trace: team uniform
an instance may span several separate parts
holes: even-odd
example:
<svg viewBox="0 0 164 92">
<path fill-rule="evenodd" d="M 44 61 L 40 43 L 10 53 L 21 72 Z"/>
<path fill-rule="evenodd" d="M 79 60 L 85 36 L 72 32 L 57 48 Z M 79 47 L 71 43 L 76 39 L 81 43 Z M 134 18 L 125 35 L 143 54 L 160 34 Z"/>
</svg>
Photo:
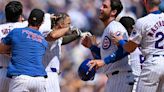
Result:
<svg viewBox="0 0 164 92">
<path fill-rule="evenodd" d="M 38 30 L 35 30 L 27 27 L 25 28 L 18 28 L 14 29 L 4 38 L 2 38 L 2 43 L 9 45 L 13 48 L 12 49 L 11 63 L 10 63 L 7 71 L 7 75 L 10 79 L 11 78 L 9 86 L 9 92 L 23 92 L 25 91 L 30 92 L 34 91 L 35 92 L 45 92 L 46 90 L 46 86 L 45 88 L 46 83 L 46 79 L 47 75 L 45 71 L 44 67 L 42 63 L 42 58 L 45 53 L 46 49 L 48 45 L 47 42 Z"/>
<path fill-rule="evenodd" d="M 47 87 L 47 92 L 60 92 L 59 79 L 59 75 L 58 77 L 59 71 L 60 62 L 61 50 L 62 38 L 60 38 L 57 40 L 52 42 L 48 42 L 49 46 L 48 47 L 45 55 L 43 59 L 43 62 L 46 67 L 46 71 L 48 76 L 47 80 L 47 84 L 46 89 Z"/>
<path fill-rule="evenodd" d="M 144 17 L 137 20 L 133 31 L 131 34 L 130 40 L 136 43 L 141 45 L 141 49 L 142 53 L 145 58 L 145 60 L 142 65 L 142 69 L 141 74 L 139 78 L 139 82 L 137 88 L 137 92 L 164 92 L 164 71 L 164 67 L 163 69 L 164 63 L 164 25 L 164 14 L 159 11 L 154 11 L 156 12 L 153 12 Z"/>
<path fill-rule="evenodd" d="M 0 92 L 8 92 L 9 86 L 9 84 L 10 78 L 8 78 L 6 77 L 7 73 L 7 68 L 9 64 L 11 57 L 7 55 L 1 54 L 0 55 Z M 26 21 L 24 22 L 8 23 L 7 23 L 0 25 L 0 39 L 4 37 L 6 37 L 6 36 L 9 32 L 15 28 L 21 28 L 26 27 L 28 26 L 28 22 Z M 51 27 L 50 16 L 49 14 L 45 14 L 45 16 L 44 21 L 39 30 L 50 30 Z"/>
<path fill-rule="evenodd" d="M 103 72 L 107 75 L 108 79 L 107 84 L 106 82 L 105 92 L 131 92 L 132 90 L 133 85 L 134 77 L 132 73 L 132 70 L 129 64 L 128 63 L 128 57 L 124 57 L 124 58 L 113 63 L 111 63 L 102 67 L 102 70 L 101 68 L 99 69 L 104 71 Z M 128 40 L 128 35 L 126 30 L 119 22 L 113 21 L 105 28 L 105 29 L 103 33 L 100 48 L 101 54 L 101 58 L 103 59 L 117 50 L 119 48 L 111 41 L 112 35 L 116 32 L 117 32 L 124 35 L 124 39 Z"/>
<path fill-rule="evenodd" d="M 7 69 L 10 59 L 10 57 L 11 56 L 7 55 L 0 54 L 0 92 L 8 92 L 9 86 L 9 78 L 6 77 L 7 73 Z M 4 37 L 6 37 L 6 36 L 9 32 L 15 28 L 27 27 L 26 26 L 28 25 L 27 21 L 25 22 L 20 22 L 12 23 L 8 23 L 0 25 L 0 39 Z"/>
<path fill-rule="evenodd" d="M 134 75 L 135 82 L 133 87 L 133 91 L 131 92 L 136 92 L 136 89 L 138 81 L 138 77 L 140 76 L 141 70 L 141 63 L 143 62 L 144 58 L 142 55 L 142 54 L 139 48 L 135 48 L 137 49 L 131 53 L 130 54 L 128 57 L 128 59 L 132 69 L 132 72 Z"/>
</svg>

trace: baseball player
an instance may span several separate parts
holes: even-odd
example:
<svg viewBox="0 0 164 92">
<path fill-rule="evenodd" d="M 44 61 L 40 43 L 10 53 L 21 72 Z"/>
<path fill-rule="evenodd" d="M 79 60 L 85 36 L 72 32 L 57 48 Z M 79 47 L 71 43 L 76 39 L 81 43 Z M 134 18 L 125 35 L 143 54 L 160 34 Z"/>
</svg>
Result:
<svg viewBox="0 0 164 92">
<path fill-rule="evenodd" d="M 141 58 L 142 54 L 140 50 L 138 49 L 140 48 L 136 48 L 134 52 L 130 53 L 129 58 L 130 59 L 128 59 L 132 69 L 133 73 L 135 76 L 135 82 L 133 88 L 133 92 L 137 91 L 136 90 L 137 82 L 138 82 L 138 78 L 140 75 L 141 71 L 141 67 L 142 57 Z M 124 17 L 122 17 L 119 21 L 126 29 L 128 33 L 128 35 L 130 35 L 132 30 L 133 30 L 133 25 L 135 24 L 135 20 L 133 18 L 126 16 Z"/>
<path fill-rule="evenodd" d="M 18 27 L 19 28 L 27 26 L 29 24 L 26 22 L 22 22 L 23 18 L 22 20 L 22 4 L 20 2 L 16 1 L 11 1 L 13 2 L 9 2 L 6 6 L 5 9 L 6 19 L 8 23 L 0 25 L 0 39 L 4 37 L 13 29 Z M 8 92 L 9 86 L 9 78 L 6 77 L 7 73 L 7 68 L 10 60 L 10 56 L 0 54 L 0 61 L 1 59 L 0 64 L 0 92 Z M 12 15 L 14 16 L 11 16 Z"/>
<path fill-rule="evenodd" d="M 102 38 L 100 45 L 100 50 L 96 50 L 99 51 L 100 51 L 101 59 L 91 60 L 89 63 L 89 65 L 93 63 L 98 63 L 97 61 L 103 62 L 106 63 L 109 61 L 105 59 L 107 57 L 114 52 L 115 52 L 119 49 L 123 49 L 114 44 L 112 41 L 112 33 L 113 35 L 116 31 L 117 33 L 117 34 L 121 34 L 124 35 L 124 39 L 128 40 L 128 35 L 126 30 L 119 22 L 115 21 L 115 19 L 120 12 L 121 12 L 123 7 L 120 0 L 104 0 L 100 9 L 100 13 L 99 17 L 102 21 L 104 24 L 106 28 L 105 28 L 103 33 Z M 127 61 L 128 61 L 128 57 L 127 56 L 120 60 L 116 60 L 118 61 L 116 62 L 104 65 L 102 68 L 103 72 L 107 75 L 108 79 L 107 84 L 106 82 L 105 92 L 131 92 L 133 87 L 133 76 L 131 68 Z M 91 50 L 96 49 L 91 47 L 94 45 L 92 44 L 91 37 L 86 37 L 82 40 L 82 44 L 86 47 L 90 48 Z M 117 32 L 119 30 L 121 31 Z M 98 53 L 97 54 L 98 56 Z"/>
<path fill-rule="evenodd" d="M 164 88 L 163 90 L 164 84 L 163 80 L 164 78 L 163 76 L 164 72 L 164 67 L 163 69 L 164 63 L 164 30 L 164 14 L 160 11 L 159 10 L 158 5 L 160 4 L 160 0 L 144 0 L 144 4 L 146 9 L 148 13 L 148 15 L 144 17 L 137 20 L 135 24 L 134 29 L 131 34 L 130 38 L 128 42 L 126 42 L 122 40 L 122 36 L 113 36 L 115 37 L 115 41 L 119 43 L 127 52 L 131 52 L 134 51 L 139 44 L 141 45 L 141 49 L 143 56 L 144 54 L 145 59 L 144 63 L 142 65 L 142 69 L 137 88 L 137 92 L 164 92 Z"/>
<path fill-rule="evenodd" d="M 23 22 L 22 12 L 23 8 L 22 10 L 22 4 L 20 2 L 16 1 L 12 1 L 8 3 L 5 8 L 7 23 L 0 25 L 0 39 L 6 36 L 9 32 L 15 28 L 22 28 L 28 26 L 28 22 L 26 21 Z M 9 79 L 11 79 L 6 77 L 7 73 L 7 68 L 10 60 L 10 56 L 0 54 L 0 61 L 1 59 L 0 64 L 0 92 L 8 92 L 9 86 L 9 80 Z M 51 25 L 50 14 L 45 14 L 44 21 L 39 29 L 40 30 L 44 30 L 46 31 L 51 29 Z M 11 16 L 12 15 L 14 16 Z"/>
<path fill-rule="evenodd" d="M 44 12 L 42 10 L 38 9 L 33 9 L 28 19 L 28 27 L 22 28 L 18 28 L 11 30 L 7 36 L 3 38 L 2 38 L 0 47 L 1 49 L 1 53 L 3 53 L 5 49 L 2 47 L 7 46 L 11 46 L 11 62 L 8 67 L 7 74 L 7 76 L 11 78 L 9 86 L 9 92 L 25 92 L 23 91 L 32 92 L 45 92 L 46 90 L 45 86 L 46 82 L 47 75 L 42 63 L 42 58 L 45 52 L 48 45 L 47 42 L 38 30 L 43 21 L 44 16 Z M 10 48 L 6 50 L 10 50 Z"/>
<path fill-rule="evenodd" d="M 53 38 L 46 37 L 47 35 L 45 34 L 50 32 L 42 32 L 46 38 L 49 42 L 48 43 L 49 45 L 43 60 L 43 62 L 46 68 L 46 71 L 48 75 L 47 82 L 47 87 L 46 85 L 47 90 L 45 91 L 50 92 L 60 92 L 59 80 L 58 76 L 60 72 L 59 71 L 60 67 L 61 50 L 61 45 L 64 45 L 73 41 L 76 39 L 80 38 L 80 36 L 84 36 L 90 33 L 80 33 L 82 32 L 78 29 L 74 27 L 72 27 L 71 26 L 70 31 L 67 31 L 59 30 L 66 27 L 70 27 L 71 20 L 70 19 L 69 15 L 65 13 L 59 13 L 59 14 L 55 16 L 59 17 L 56 19 L 52 19 L 52 29 L 56 30 L 54 35 Z"/>
</svg>

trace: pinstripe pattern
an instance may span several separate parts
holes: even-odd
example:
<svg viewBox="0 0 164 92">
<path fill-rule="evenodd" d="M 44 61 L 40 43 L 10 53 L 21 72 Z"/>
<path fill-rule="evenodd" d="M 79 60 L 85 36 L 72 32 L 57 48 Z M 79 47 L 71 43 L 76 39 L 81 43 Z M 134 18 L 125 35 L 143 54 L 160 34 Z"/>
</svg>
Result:
<svg viewBox="0 0 164 92">
<path fill-rule="evenodd" d="M 10 56 L 6 55 L 0 55 L 0 66 L 4 67 L 6 68 L 0 69 L 0 92 L 8 92 L 9 84 L 9 78 L 6 77 L 7 71 L 7 67 L 9 63 L 10 59 Z M 8 23 L 0 25 L 0 39 L 6 36 L 11 30 L 15 28 L 26 27 L 27 26 L 27 22 L 20 22 L 22 23 L 18 22 L 16 23 Z"/>
<path fill-rule="evenodd" d="M 106 65 L 99 69 L 102 69 L 105 74 L 109 75 L 113 72 L 115 71 L 119 71 L 119 74 L 113 75 L 109 78 L 107 83 L 106 86 L 106 91 L 104 92 L 131 92 L 132 90 L 132 86 L 128 85 L 128 81 L 134 81 L 134 75 L 133 77 L 132 73 L 127 73 L 128 70 L 131 70 L 131 68 L 129 64 L 128 63 L 128 57 L 124 57 L 124 58 L 116 62 Z M 117 50 L 117 46 L 111 41 L 112 36 L 114 33 L 119 31 L 120 34 L 124 35 L 124 39 L 128 39 L 128 35 L 126 30 L 122 25 L 121 23 L 114 21 L 112 21 L 105 29 L 102 37 L 101 44 L 101 55 L 102 59 L 103 59 Z"/>
<path fill-rule="evenodd" d="M 142 18 L 138 19 L 136 23 L 133 31 L 131 35 L 130 40 L 138 44 L 141 44 L 141 50 L 146 59 L 142 66 L 142 69 L 137 88 L 137 92 L 164 92 L 164 67 L 163 69 L 164 63 L 164 57 L 161 55 L 164 55 L 164 49 L 162 48 L 158 48 L 164 46 L 163 34 L 164 32 L 164 13 L 158 14 L 153 14 L 151 13 L 146 16 Z M 156 55 L 160 55 L 162 56 L 153 57 L 154 53 Z M 161 34 L 157 36 L 158 33 L 160 33 Z"/>
<path fill-rule="evenodd" d="M 9 92 L 46 92 L 46 78 L 42 77 L 33 77 L 25 75 L 22 75 L 15 77 L 11 79 L 9 87 Z"/>
<path fill-rule="evenodd" d="M 45 55 L 43 59 L 43 64 L 45 65 L 47 74 L 48 74 L 47 82 L 46 89 L 47 87 L 47 91 L 45 92 L 60 92 L 59 81 L 57 72 L 52 72 L 50 68 L 55 68 L 59 71 L 60 62 L 59 59 L 60 61 L 61 52 L 61 48 L 62 38 L 59 39 L 53 42 L 49 42 L 49 47 L 48 47 Z"/>
<path fill-rule="evenodd" d="M 118 72 L 120 73 L 111 76 L 110 75 L 106 84 L 105 91 L 106 92 L 132 92 L 133 85 L 129 85 L 129 83 L 134 81 L 131 73 L 125 72 Z"/>
</svg>

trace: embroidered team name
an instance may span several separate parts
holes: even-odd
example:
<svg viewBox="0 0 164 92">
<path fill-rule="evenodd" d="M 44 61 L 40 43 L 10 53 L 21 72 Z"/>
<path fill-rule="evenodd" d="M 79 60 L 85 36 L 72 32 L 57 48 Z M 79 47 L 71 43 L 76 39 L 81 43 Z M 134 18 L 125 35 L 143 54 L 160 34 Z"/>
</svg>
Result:
<svg viewBox="0 0 164 92">
<path fill-rule="evenodd" d="M 147 34 L 152 37 L 154 34 L 155 32 L 156 34 L 156 32 L 159 28 L 164 26 L 164 21 L 159 21 L 149 30 L 151 31 Z"/>
<path fill-rule="evenodd" d="M 2 29 L 1 31 L 3 34 L 4 35 L 8 34 L 11 30 L 9 29 Z"/>
<path fill-rule="evenodd" d="M 22 33 L 22 34 L 26 33 L 27 34 L 27 38 L 37 41 L 41 43 L 42 43 L 43 37 L 39 35 L 34 33 L 27 30 L 23 30 Z"/>
</svg>

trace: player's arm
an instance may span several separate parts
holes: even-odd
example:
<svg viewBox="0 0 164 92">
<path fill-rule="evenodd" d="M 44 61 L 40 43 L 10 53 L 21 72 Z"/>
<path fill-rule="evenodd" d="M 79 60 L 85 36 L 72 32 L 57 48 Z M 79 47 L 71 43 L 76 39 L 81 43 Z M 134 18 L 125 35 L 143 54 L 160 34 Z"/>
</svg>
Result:
<svg viewBox="0 0 164 92">
<path fill-rule="evenodd" d="M 63 37 L 62 45 L 68 44 L 69 43 L 81 37 L 79 37 L 79 36 L 75 34 L 73 34 L 64 36 Z"/>
<path fill-rule="evenodd" d="M 103 59 L 92 60 L 89 62 L 90 68 L 90 70 L 94 67 L 96 66 L 97 69 L 105 65 L 106 64 L 114 63 L 115 62 L 127 56 L 128 55 L 130 54 L 124 50 L 121 46 L 118 46 L 118 48 L 116 52 L 114 52 Z"/>
<path fill-rule="evenodd" d="M 92 54 L 95 59 L 101 59 L 100 50 L 100 48 L 96 45 L 98 45 L 96 41 L 96 37 L 94 36 L 86 36 L 82 38 L 82 40 L 81 44 L 87 48 L 89 48 L 91 50 Z"/>
<path fill-rule="evenodd" d="M 1 39 L 0 44 L 0 53 L 3 54 L 9 54 L 11 51 L 11 46 L 13 33 L 13 29 L 10 33 L 9 31 L 9 34 L 5 37 Z"/>
<path fill-rule="evenodd" d="M 0 54 L 10 54 L 11 50 L 11 46 L 7 45 L 3 44 L 5 43 L 0 43 Z"/>
<path fill-rule="evenodd" d="M 48 41 L 54 41 L 61 37 L 65 35 L 67 31 L 68 32 L 69 31 L 69 27 L 65 27 L 67 28 L 56 29 L 52 29 L 54 30 L 52 31 L 47 35 L 45 39 Z"/>
</svg>

